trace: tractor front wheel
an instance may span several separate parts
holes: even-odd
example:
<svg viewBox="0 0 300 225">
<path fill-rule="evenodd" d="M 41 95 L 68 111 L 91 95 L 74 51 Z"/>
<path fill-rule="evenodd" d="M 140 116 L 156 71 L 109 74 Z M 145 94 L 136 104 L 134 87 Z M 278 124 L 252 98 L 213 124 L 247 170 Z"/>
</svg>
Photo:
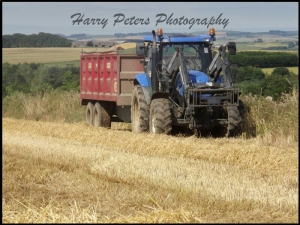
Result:
<svg viewBox="0 0 300 225">
<path fill-rule="evenodd" d="M 172 116 L 171 111 L 170 104 L 168 99 L 160 98 L 152 100 L 150 107 L 150 114 L 149 125 L 150 133 L 160 134 L 164 133 L 168 135 L 171 134 L 172 130 Z"/>
</svg>

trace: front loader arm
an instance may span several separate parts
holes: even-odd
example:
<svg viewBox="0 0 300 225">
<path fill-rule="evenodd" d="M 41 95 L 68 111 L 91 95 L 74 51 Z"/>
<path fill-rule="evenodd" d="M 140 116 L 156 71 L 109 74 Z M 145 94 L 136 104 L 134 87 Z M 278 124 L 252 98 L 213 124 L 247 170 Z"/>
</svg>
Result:
<svg viewBox="0 0 300 225">
<path fill-rule="evenodd" d="M 210 77 L 213 83 L 217 82 L 218 79 L 221 71 L 222 71 L 224 78 L 225 87 L 232 87 L 233 85 L 233 79 L 230 67 L 230 65 L 227 58 L 225 50 L 226 50 L 226 46 L 222 45 L 223 46 L 220 46 L 217 53 L 214 57 L 208 69 L 207 73 Z"/>
<path fill-rule="evenodd" d="M 170 77 L 172 81 L 175 81 L 176 75 L 177 77 L 178 72 L 180 72 L 180 77 L 181 81 L 184 91 L 184 95 L 189 87 L 191 86 L 191 82 L 188 74 L 186 65 L 184 62 L 183 50 L 180 46 L 179 48 L 177 48 L 173 56 L 172 57 L 166 70 L 169 75 L 170 73 Z"/>
</svg>

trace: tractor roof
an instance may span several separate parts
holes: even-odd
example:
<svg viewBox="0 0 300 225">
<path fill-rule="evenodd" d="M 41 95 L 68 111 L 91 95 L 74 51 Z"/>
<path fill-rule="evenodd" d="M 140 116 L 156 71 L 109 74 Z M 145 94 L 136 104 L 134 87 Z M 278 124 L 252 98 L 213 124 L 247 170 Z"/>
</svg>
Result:
<svg viewBox="0 0 300 225">
<path fill-rule="evenodd" d="M 177 36 L 179 35 L 173 36 L 169 36 L 165 35 L 161 37 L 156 36 L 156 40 L 159 44 L 160 40 L 162 42 L 182 43 L 189 43 L 206 42 L 210 42 L 215 41 L 215 39 L 213 40 L 211 36 L 209 35 L 190 36 Z M 143 39 L 144 42 L 152 42 L 153 40 L 153 36 L 145 36 Z"/>
</svg>

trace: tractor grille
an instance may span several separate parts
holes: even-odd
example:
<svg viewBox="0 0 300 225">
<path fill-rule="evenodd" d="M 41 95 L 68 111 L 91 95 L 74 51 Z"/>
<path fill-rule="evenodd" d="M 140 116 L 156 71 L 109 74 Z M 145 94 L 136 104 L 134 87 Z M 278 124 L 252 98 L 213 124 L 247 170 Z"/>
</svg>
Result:
<svg viewBox="0 0 300 225">
<path fill-rule="evenodd" d="M 239 93 L 238 89 L 234 88 L 232 89 L 189 89 L 187 93 L 188 95 L 188 106 L 198 107 L 215 106 L 222 106 L 226 104 L 238 105 L 238 97 Z"/>
</svg>

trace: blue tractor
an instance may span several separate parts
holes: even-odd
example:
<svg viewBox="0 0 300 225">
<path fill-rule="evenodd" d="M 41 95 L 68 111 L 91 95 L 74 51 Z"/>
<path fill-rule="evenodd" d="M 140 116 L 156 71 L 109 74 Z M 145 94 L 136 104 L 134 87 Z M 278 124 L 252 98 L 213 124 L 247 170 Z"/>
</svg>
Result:
<svg viewBox="0 0 300 225">
<path fill-rule="evenodd" d="M 230 54 L 236 54 L 236 47 L 234 42 L 230 42 L 225 45 L 221 45 L 215 55 L 212 49 L 215 38 L 215 30 L 212 28 L 209 35 L 201 35 L 197 36 L 181 35 L 171 36 L 163 35 L 162 29 L 158 29 L 157 34 L 153 29 L 152 36 L 145 36 L 142 43 L 136 44 L 136 54 L 145 58 L 140 61 L 144 64 L 145 72 L 136 75 L 134 82 L 134 86 L 131 103 L 131 117 L 132 131 L 138 133 L 143 132 L 172 134 L 172 131 L 176 130 L 181 127 L 188 130 L 194 131 L 199 136 L 209 132 L 216 133 L 222 136 L 229 137 L 237 134 L 240 129 L 242 122 L 242 103 L 239 99 L 239 90 L 235 88 L 229 62 L 225 52 L 227 48 Z"/>
</svg>

